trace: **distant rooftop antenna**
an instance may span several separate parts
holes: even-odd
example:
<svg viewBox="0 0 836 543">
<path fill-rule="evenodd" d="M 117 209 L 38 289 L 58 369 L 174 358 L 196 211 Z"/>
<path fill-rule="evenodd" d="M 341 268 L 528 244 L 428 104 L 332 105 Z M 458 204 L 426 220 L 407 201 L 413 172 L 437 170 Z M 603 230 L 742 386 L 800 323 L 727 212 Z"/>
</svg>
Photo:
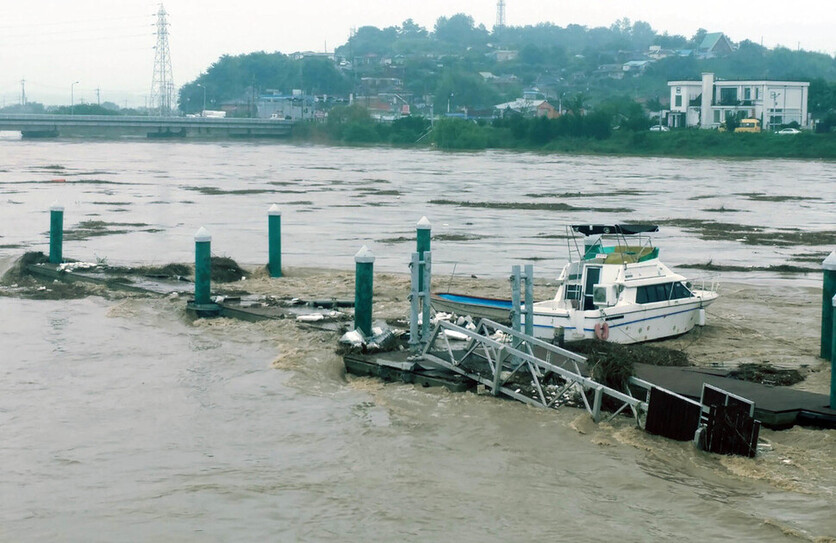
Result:
<svg viewBox="0 0 836 543">
<path fill-rule="evenodd" d="M 505 27 L 505 0 L 498 0 L 497 5 L 497 9 L 496 28 L 500 29 Z"/>
<path fill-rule="evenodd" d="M 172 110 L 174 89 L 172 66 L 169 48 L 167 14 L 161 3 L 157 15 L 156 31 L 157 39 L 155 50 L 155 58 L 151 92 L 151 108 L 156 109 L 160 116 L 171 114 Z"/>
</svg>

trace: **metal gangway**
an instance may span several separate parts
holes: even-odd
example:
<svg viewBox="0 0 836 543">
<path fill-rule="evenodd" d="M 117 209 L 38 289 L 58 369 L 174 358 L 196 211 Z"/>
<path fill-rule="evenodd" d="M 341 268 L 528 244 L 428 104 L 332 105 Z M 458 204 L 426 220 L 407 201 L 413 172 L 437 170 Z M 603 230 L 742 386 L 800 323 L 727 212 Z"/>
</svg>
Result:
<svg viewBox="0 0 836 543">
<path fill-rule="evenodd" d="M 586 358 L 534 337 L 487 319 L 480 319 L 474 331 L 446 321 L 438 321 L 424 344 L 419 363 L 425 367 L 427 363 L 458 373 L 483 385 L 495 396 L 503 395 L 531 405 L 546 408 L 556 408 L 572 400 L 575 391 L 595 422 L 601 421 L 602 397 L 607 396 L 622 403 L 604 422 L 611 420 L 629 407 L 638 426 L 642 426 L 648 407 L 647 397 L 643 400 L 635 397 L 627 390 L 623 392 L 611 388 L 583 375 L 579 364 L 586 364 Z M 447 330 L 468 338 L 464 348 L 453 349 Z M 630 383 L 647 390 L 649 384 L 631 377 Z"/>
<path fill-rule="evenodd" d="M 579 364 L 586 364 L 586 358 L 533 336 L 533 266 L 527 265 L 522 273 L 519 266 L 513 266 L 511 279 L 512 295 L 511 328 L 487 319 L 481 319 L 473 330 L 440 319 L 430 330 L 432 255 L 430 251 L 412 253 L 410 266 L 412 279 L 410 298 L 410 348 L 415 353 L 409 360 L 428 369 L 444 368 L 464 376 L 490 389 L 494 396 L 503 395 L 531 405 L 547 408 L 556 408 L 569 402 L 576 391 L 595 422 L 600 422 L 603 396 L 611 397 L 622 404 L 608 417 L 607 422 L 629 407 L 638 426 L 643 427 L 648 408 L 651 384 L 633 377 L 629 378 L 629 384 L 645 390 L 646 394 L 644 400 L 634 397 L 629 390 L 622 392 L 611 388 L 583 375 Z M 466 347 L 454 349 L 447 332 L 467 340 Z M 523 291 L 525 300 L 524 310 L 519 310 Z M 525 315 L 525 326 L 521 322 L 521 313 Z"/>
</svg>

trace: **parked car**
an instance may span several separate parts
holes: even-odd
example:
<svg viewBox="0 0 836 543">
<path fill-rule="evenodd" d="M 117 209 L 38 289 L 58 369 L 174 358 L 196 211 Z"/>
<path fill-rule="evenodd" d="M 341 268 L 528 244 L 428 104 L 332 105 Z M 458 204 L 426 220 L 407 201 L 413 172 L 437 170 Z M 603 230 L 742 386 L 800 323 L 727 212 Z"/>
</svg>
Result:
<svg viewBox="0 0 836 543">
<path fill-rule="evenodd" d="M 781 135 L 789 135 L 800 134 L 801 130 L 795 128 L 789 127 L 788 127 L 778 131 L 777 133 Z"/>
<path fill-rule="evenodd" d="M 650 131 L 661 132 L 668 132 L 669 130 L 670 129 L 666 126 L 660 125 L 654 125 L 649 128 Z"/>
</svg>

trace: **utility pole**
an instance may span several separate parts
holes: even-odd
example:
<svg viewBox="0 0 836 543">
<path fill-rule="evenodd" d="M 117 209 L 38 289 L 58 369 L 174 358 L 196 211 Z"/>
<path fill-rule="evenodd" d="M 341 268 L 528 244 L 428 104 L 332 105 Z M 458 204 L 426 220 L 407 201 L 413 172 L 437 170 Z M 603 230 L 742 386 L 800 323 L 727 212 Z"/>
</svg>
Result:
<svg viewBox="0 0 836 543">
<path fill-rule="evenodd" d="M 21 105 L 24 106 L 26 105 L 25 83 L 25 79 L 22 79 L 20 83 L 21 83 Z"/>
<path fill-rule="evenodd" d="M 74 85 L 79 83 L 80 82 L 76 81 L 71 84 L 71 115 L 75 114 L 74 113 Z"/>
<path fill-rule="evenodd" d="M 98 86 L 95 90 L 97 98 L 97 106 L 100 106 L 100 89 Z"/>
</svg>

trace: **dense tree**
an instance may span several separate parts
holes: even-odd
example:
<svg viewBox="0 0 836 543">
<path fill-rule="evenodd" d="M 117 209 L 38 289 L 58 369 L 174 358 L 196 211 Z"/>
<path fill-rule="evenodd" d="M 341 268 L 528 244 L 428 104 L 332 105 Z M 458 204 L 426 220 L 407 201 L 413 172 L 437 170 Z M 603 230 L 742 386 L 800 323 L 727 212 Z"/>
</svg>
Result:
<svg viewBox="0 0 836 543">
<path fill-rule="evenodd" d="M 427 30 L 414 22 L 411 17 L 403 22 L 399 31 L 400 36 L 407 38 L 426 38 L 428 34 Z"/>
<path fill-rule="evenodd" d="M 463 47 L 486 43 L 489 34 L 482 24 L 475 28 L 473 17 L 459 13 L 448 18 L 443 16 L 438 19 L 435 25 L 434 33 L 434 37 L 442 42 Z"/>
<path fill-rule="evenodd" d="M 301 74 L 302 88 L 313 94 L 344 95 L 349 91 L 349 83 L 341 73 L 336 68 L 334 64 L 330 59 L 318 57 L 308 57 L 301 60 Z"/>
<path fill-rule="evenodd" d="M 25 104 L 13 104 L 0 108 L 0 113 L 15 114 L 21 113 L 32 114 L 41 114 L 45 113 L 46 109 L 42 103 L 29 101 Z"/>
<path fill-rule="evenodd" d="M 678 35 L 669 35 L 666 31 L 662 35 L 658 35 L 653 39 L 653 44 L 659 46 L 664 49 L 673 50 L 685 49 L 688 44 L 688 40 L 684 36 Z"/>
<path fill-rule="evenodd" d="M 499 93 L 491 86 L 484 82 L 478 74 L 472 74 L 449 70 L 444 72 L 436 88 L 435 97 L 436 111 L 440 111 L 447 106 L 449 100 L 451 111 L 456 111 L 462 107 L 481 108 L 493 106 L 499 101 Z"/>
<path fill-rule="evenodd" d="M 823 115 L 829 112 L 836 112 L 836 82 L 830 83 L 821 78 L 813 78 L 810 82 L 808 101 L 808 107 L 810 112 L 815 115 Z"/>
<path fill-rule="evenodd" d="M 688 44 L 691 48 L 696 49 L 701 45 L 705 38 L 708 33 L 707 29 L 699 28 L 689 41 Z"/>
<path fill-rule="evenodd" d="M 398 29 L 395 27 L 389 27 L 382 29 L 372 26 L 363 26 L 358 29 L 349 39 L 346 45 L 339 49 L 340 53 L 350 58 L 359 57 L 371 54 L 381 55 L 390 54 L 394 49 L 394 45 L 398 36 Z"/>
</svg>

